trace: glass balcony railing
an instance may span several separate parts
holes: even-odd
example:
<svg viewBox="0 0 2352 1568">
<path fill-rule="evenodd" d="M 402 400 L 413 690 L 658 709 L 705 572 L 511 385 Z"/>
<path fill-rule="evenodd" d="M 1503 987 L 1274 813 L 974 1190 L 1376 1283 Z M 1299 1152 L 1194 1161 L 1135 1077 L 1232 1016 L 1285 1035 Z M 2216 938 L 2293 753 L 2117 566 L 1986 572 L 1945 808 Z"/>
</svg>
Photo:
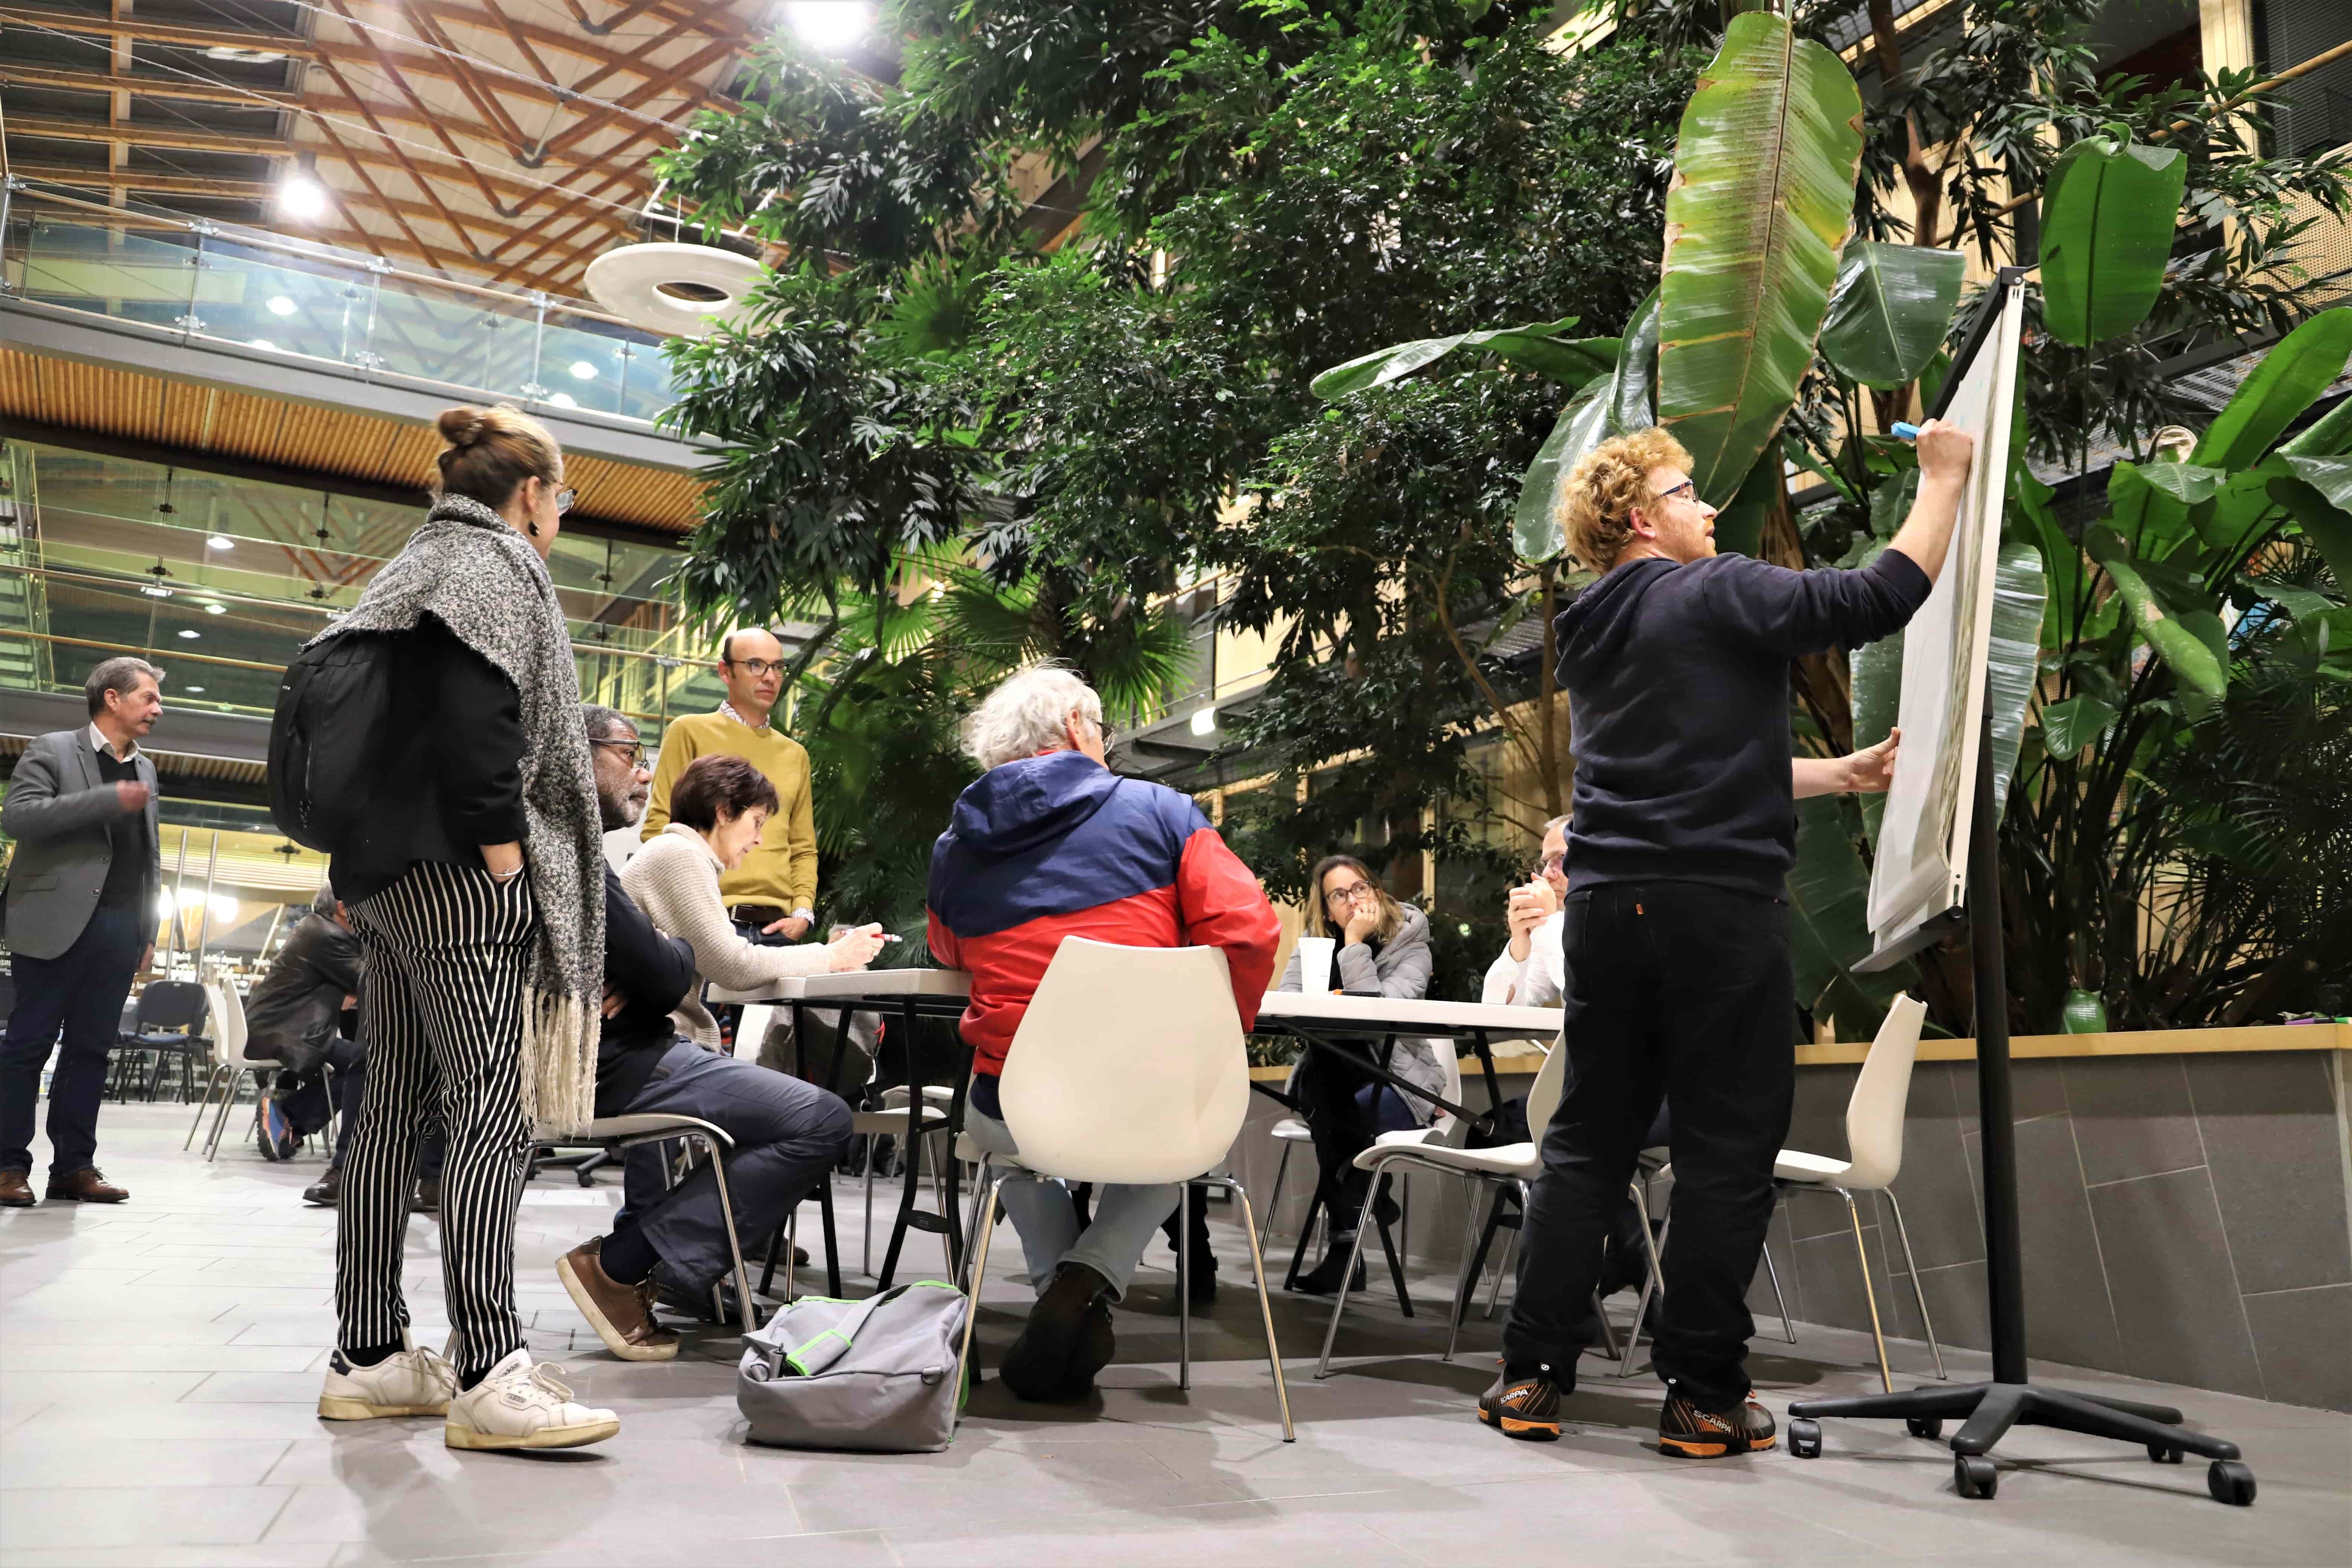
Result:
<svg viewBox="0 0 2352 1568">
<path fill-rule="evenodd" d="M 659 336 L 581 303 L 523 289 L 471 283 L 307 240 L 142 209 L 106 208 L 11 182 L 0 195 L 0 294 L 112 318 L 299 361 L 339 366 L 360 381 L 388 374 L 425 381 L 467 395 L 649 423 L 674 400 Z"/>
</svg>

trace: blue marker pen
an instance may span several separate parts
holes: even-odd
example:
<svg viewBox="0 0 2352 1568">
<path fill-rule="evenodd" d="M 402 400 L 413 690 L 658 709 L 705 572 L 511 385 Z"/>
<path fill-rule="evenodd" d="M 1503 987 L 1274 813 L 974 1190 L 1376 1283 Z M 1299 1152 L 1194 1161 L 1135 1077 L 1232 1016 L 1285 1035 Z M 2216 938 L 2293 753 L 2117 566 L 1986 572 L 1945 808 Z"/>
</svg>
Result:
<svg viewBox="0 0 2352 1568">
<path fill-rule="evenodd" d="M 1895 422 L 1891 426 L 1891 433 L 1895 437 L 1907 441 L 1916 441 L 1921 432 L 1921 427 L 1907 422 Z"/>
</svg>

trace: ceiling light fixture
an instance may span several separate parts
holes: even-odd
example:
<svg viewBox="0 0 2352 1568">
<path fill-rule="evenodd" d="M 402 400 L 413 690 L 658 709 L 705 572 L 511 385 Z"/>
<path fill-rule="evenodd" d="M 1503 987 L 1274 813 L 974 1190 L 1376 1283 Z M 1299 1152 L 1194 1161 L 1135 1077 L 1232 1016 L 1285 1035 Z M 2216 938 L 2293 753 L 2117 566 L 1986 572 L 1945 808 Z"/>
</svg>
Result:
<svg viewBox="0 0 2352 1568">
<path fill-rule="evenodd" d="M 205 689 L 201 685 L 191 685 L 182 688 L 183 692 L 186 694 L 202 694 Z"/>
<path fill-rule="evenodd" d="M 226 551 L 234 548 L 235 541 L 226 534 L 213 533 L 206 540 L 207 548 L 215 551 Z"/>
<path fill-rule="evenodd" d="M 246 64 L 264 64 L 283 61 L 288 56 L 279 52 L 260 48 L 233 46 L 215 46 L 204 48 L 203 53 L 205 58 L 219 61 Z"/>
<path fill-rule="evenodd" d="M 575 399 L 569 395 L 558 392 L 551 395 L 547 400 L 551 405 L 569 409 L 576 408 L 578 405 Z"/>
<path fill-rule="evenodd" d="M 249 346 L 268 352 L 277 352 L 278 345 L 273 341 L 264 338 L 257 338 L 249 341 Z"/>
<path fill-rule="evenodd" d="M 182 638 L 187 640 L 195 640 L 201 637 L 201 633 L 192 628 L 182 628 L 177 635 Z"/>
<path fill-rule="evenodd" d="M 267 303 L 267 308 L 272 314 L 282 317 L 289 316 L 296 312 L 297 307 L 294 301 L 289 297 L 281 295 L 271 298 Z"/>
<path fill-rule="evenodd" d="M 570 367 L 570 373 L 575 379 L 585 380 L 594 379 L 598 373 L 598 368 L 593 363 L 583 360 L 573 362 Z"/>
<path fill-rule="evenodd" d="M 207 613 L 213 615 L 226 614 L 227 606 L 220 603 L 215 602 L 206 604 L 205 607 Z"/>
<path fill-rule="evenodd" d="M 331 208 L 330 197 L 325 186 L 310 175 L 297 173 L 289 174 L 279 182 L 277 191 L 277 206 L 280 215 L 299 222 L 315 221 L 327 216 Z"/>
<path fill-rule="evenodd" d="M 1191 717 L 1190 725 L 1191 732 L 1196 736 L 1205 736 L 1214 733 L 1217 728 L 1217 713 L 1213 707 L 1197 710 Z"/>
<path fill-rule="evenodd" d="M 782 9 L 792 30 L 810 47 L 823 53 L 842 53 L 859 42 L 873 26 L 873 7 L 863 0 L 788 0 Z"/>
</svg>

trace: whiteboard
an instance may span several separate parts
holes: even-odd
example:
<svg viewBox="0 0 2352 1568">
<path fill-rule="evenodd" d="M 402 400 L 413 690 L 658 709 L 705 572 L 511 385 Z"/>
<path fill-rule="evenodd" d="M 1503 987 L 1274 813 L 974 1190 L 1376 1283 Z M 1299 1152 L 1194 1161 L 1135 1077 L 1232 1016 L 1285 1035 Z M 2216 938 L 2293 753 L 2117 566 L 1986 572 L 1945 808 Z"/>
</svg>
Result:
<svg viewBox="0 0 2352 1568">
<path fill-rule="evenodd" d="M 1854 969 L 1883 968 L 1952 931 L 1965 901 L 1967 864 L 1982 723 L 2024 295 L 2023 279 L 2006 271 L 1948 376 L 1937 416 L 1974 432 L 1978 441 L 1945 569 L 1906 631 L 1898 718 L 1903 738 L 1879 832 L 1867 909 L 1875 951 Z"/>
</svg>

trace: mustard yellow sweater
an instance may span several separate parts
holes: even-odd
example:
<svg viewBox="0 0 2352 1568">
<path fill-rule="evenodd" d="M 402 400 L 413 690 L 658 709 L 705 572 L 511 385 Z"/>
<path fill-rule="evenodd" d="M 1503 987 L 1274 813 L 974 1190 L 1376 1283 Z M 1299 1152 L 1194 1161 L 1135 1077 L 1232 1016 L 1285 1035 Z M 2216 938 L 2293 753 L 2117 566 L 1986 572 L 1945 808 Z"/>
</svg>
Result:
<svg viewBox="0 0 2352 1568">
<path fill-rule="evenodd" d="M 777 791 L 782 808 L 769 817 L 761 839 L 740 866 L 721 878 L 721 896 L 728 904 L 745 902 L 776 905 L 786 911 L 815 906 L 818 851 L 812 810 L 810 763 L 804 747 L 772 727 L 753 729 L 723 713 L 709 713 L 673 720 L 665 732 L 640 837 L 650 844 L 670 821 L 669 802 L 676 781 L 698 756 L 730 753 L 748 759 L 768 777 Z"/>
</svg>

